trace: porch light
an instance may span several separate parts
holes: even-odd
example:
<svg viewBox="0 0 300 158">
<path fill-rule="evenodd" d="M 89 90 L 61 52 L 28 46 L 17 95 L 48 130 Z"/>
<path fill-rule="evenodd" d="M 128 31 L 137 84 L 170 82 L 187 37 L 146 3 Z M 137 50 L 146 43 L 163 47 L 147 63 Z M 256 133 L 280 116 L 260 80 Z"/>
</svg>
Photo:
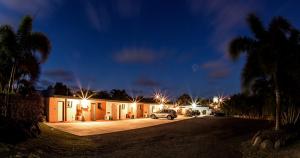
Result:
<svg viewBox="0 0 300 158">
<path fill-rule="evenodd" d="M 134 106 L 138 105 L 136 104 L 138 103 L 134 101 L 132 104 Z"/>
<path fill-rule="evenodd" d="M 88 108 L 89 102 L 86 98 L 84 98 L 81 100 L 81 104 L 82 108 Z"/>
<path fill-rule="evenodd" d="M 194 101 L 192 104 L 193 109 L 194 108 L 196 108 L 196 103 Z"/>
<path fill-rule="evenodd" d="M 162 110 L 164 106 L 163 104 L 160 104 L 159 107 L 160 110 Z"/>
</svg>

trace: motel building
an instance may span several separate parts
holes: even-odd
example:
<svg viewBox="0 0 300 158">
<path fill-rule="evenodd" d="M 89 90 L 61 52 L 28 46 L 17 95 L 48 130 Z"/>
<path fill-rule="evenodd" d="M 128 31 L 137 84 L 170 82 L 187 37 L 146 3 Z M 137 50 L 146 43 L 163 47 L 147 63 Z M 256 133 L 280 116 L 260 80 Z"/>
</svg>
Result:
<svg viewBox="0 0 300 158">
<path fill-rule="evenodd" d="M 149 117 L 152 113 L 164 108 L 162 105 L 153 103 L 148 103 L 124 101 L 113 100 L 97 99 L 83 99 L 75 97 L 67 96 L 53 96 L 45 99 L 46 105 L 45 109 L 46 113 L 47 121 L 50 122 L 63 122 L 86 121 L 109 120 L 119 120 L 141 118 L 145 118 Z"/>
</svg>

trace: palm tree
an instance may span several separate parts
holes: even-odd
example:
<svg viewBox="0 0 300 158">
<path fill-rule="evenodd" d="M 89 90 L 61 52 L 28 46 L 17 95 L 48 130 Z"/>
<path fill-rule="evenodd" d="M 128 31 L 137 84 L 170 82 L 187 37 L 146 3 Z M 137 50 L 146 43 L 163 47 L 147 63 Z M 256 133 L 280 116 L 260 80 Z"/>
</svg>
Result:
<svg viewBox="0 0 300 158">
<path fill-rule="evenodd" d="M 32 24 L 33 20 L 30 16 L 25 16 L 21 22 L 16 33 L 10 25 L 4 25 L 0 26 L 0 56 L 4 56 L 6 58 L 1 58 L 0 62 L 1 66 L 5 66 L 6 74 L 5 72 L 0 74 L 1 87 L 3 88 L 6 87 L 7 91 L 13 91 L 13 85 L 16 84 L 17 85 L 21 83 L 27 82 L 31 85 L 36 81 L 40 73 L 40 69 L 39 65 L 44 62 L 45 62 L 49 55 L 50 54 L 51 46 L 50 42 L 46 35 L 40 32 L 33 32 L 32 28 Z"/>
<path fill-rule="evenodd" d="M 281 80 L 283 72 L 282 66 L 289 61 L 283 60 L 287 54 L 295 53 L 295 51 L 291 51 L 291 46 L 298 45 L 299 39 L 295 40 L 295 36 L 299 36 L 298 31 L 292 27 L 292 26 L 287 20 L 282 17 L 274 17 L 267 28 L 263 26 L 262 22 L 257 16 L 253 14 L 248 14 L 247 21 L 249 26 L 254 36 L 253 37 L 243 36 L 237 37 L 233 39 L 230 43 L 229 48 L 229 53 L 232 59 L 235 60 L 243 53 L 245 53 L 247 58 L 246 63 L 242 71 L 242 86 L 244 91 L 249 93 L 250 88 L 256 80 L 261 80 L 261 79 L 270 81 L 272 84 L 276 104 L 275 123 L 275 130 L 280 130 L 281 100 Z"/>
</svg>

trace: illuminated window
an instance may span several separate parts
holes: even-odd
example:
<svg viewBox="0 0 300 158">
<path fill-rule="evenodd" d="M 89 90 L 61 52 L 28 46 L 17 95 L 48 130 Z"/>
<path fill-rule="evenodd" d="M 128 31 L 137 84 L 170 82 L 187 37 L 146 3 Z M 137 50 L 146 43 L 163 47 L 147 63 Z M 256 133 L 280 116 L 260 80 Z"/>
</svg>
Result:
<svg viewBox="0 0 300 158">
<path fill-rule="evenodd" d="M 126 109 L 125 108 L 125 104 L 121 104 L 122 110 Z"/>
</svg>

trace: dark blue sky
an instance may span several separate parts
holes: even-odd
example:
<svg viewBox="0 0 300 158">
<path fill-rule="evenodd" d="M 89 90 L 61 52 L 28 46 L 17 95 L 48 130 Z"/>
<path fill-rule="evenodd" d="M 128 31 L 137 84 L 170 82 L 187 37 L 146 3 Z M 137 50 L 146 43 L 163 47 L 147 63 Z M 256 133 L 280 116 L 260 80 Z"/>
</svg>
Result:
<svg viewBox="0 0 300 158">
<path fill-rule="evenodd" d="M 150 95 L 155 90 L 162 89 L 172 97 L 184 92 L 188 93 L 194 96 L 212 96 L 218 94 L 232 94 L 240 91 L 240 71 L 244 63 L 242 59 L 234 63 L 229 60 L 227 53 L 227 45 L 229 40 L 238 35 L 249 35 L 248 29 L 245 22 L 245 16 L 250 12 L 256 12 L 266 24 L 271 17 L 281 15 L 290 20 L 298 29 L 300 25 L 299 1 L 259 0 L 223 0 L 113 0 L 90 0 L 25 0 L 0 0 L 0 24 L 7 23 L 17 26 L 22 16 L 28 14 L 35 16 L 34 30 L 45 32 L 52 42 L 52 52 L 47 62 L 42 65 L 42 73 L 38 86 L 46 86 L 60 80 L 70 86 L 76 86 L 78 81 L 85 87 L 89 86 L 95 90 L 109 90 L 113 88 L 126 89 L 130 94 L 139 92 L 144 95 Z"/>
</svg>

